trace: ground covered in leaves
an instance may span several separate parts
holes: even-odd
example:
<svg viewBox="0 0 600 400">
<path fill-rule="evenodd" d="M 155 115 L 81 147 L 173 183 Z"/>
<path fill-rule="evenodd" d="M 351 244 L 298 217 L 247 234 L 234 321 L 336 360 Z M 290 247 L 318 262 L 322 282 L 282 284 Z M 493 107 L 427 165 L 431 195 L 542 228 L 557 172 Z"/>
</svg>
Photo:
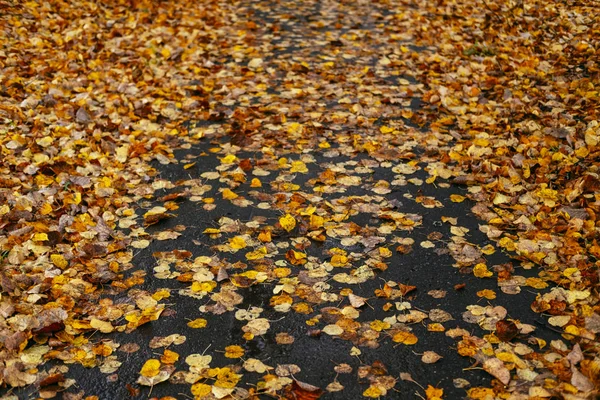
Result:
<svg viewBox="0 0 600 400">
<path fill-rule="evenodd" d="M 0 391 L 6 399 L 30 398 L 101 399 L 136 397 L 227 399 L 470 398 L 474 399 L 593 398 L 600 387 L 600 326 L 599 281 L 600 145 L 599 102 L 600 17 L 593 1 L 235 1 L 0 1 Z"/>
</svg>

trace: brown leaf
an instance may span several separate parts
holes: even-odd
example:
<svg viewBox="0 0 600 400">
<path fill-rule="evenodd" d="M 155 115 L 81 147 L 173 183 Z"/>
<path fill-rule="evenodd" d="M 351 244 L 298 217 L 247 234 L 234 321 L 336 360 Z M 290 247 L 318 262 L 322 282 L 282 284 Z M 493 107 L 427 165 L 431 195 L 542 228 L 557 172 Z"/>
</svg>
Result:
<svg viewBox="0 0 600 400">
<path fill-rule="evenodd" d="M 501 381 L 504 385 L 508 385 L 510 381 L 510 372 L 505 366 L 503 362 L 497 358 L 493 357 L 486 360 L 483 365 L 483 369 L 491 375 Z"/>
<path fill-rule="evenodd" d="M 318 387 L 302 382 L 295 380 L 294 379 L 293 383 L 286 388 L 285 399 L 288 400 L 315 400 L 320 398 L 324 392 L 323 390 Z"/>
<path fill-rule="evenodd" d="M 41 381 L 40 381 L 38 386 L 43 387 L 51 385 L 62 382 L 64 382 L 66 378 L 64 376 L 62 373 L 54 373 L 56 374 L 51 374 L 49 375 Z"/>
<path fill-rule="evenodd" d="M 496 330 L 495 334 L 501 341 L 505 342 L 509 342 L 519 334 L 519 329 L 513 321 L 507 320 L 501 320 L 496 322 Z"/>
</svg>

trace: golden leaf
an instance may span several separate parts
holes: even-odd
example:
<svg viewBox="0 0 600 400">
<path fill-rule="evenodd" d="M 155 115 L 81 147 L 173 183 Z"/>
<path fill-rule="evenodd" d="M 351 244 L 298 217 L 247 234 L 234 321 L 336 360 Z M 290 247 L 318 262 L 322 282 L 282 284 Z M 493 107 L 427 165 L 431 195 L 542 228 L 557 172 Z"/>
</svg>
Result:
<svg viewBox="0 0 600 400">
<path fill-rule="evenodd" d="M 382 390 L 379 387 L 371 385 L 363 392 L 363 396 L 371 398 L 379 398 L 384 394 Z"/>
<path fill-rule="evenodd" d="M 427 389 L 425 391 L 426 396 L 427 400 L 438 400 L 442 399 L 443 393 L 443 389 L 432 387 L 434 386 L 428 385 Z"/>
<path fill-rule="evenodd" d="M 291 215 L 290 214 L 286 214 L 286 215 L 280 218 L 279 217 L 279 222 L 282 228 L 286 230 L 288 232 L 292 231 L 295 227 L 296 226 L 296 222 L 295 218 Z"/>
<path fill-rule="evenodd" d="M 59 268 L 62 269 L 66 268 L 68 266 L 68 262 L 64 257 L 64 256 L 57 254 L 53 254 L 49 257 L 54 265 Z"/>
<path fill-rule="evenodd" d="M 229 189 L 227 188 L 222 191 L 222 195 L 223 199 L 230 200 L 236 199 L 240 196 Z"/>
<path fill-rule="evenodd" d="M 159 360 L 155 359 L 148 359 L 142 367 L 139 374 L 145 377 L 153 377 L 159 374 L 161 364 Z"/>
<path fill-rule="evenodd" d="M 162 356 L 161 357 L 160 361 L 164 364 L 173 364 L 177 361 L 179 360 L 179 354 L 170 350 L 166 349 L 165 349 Z"/>
<path fill-rule="evenodd" d="M 473 273 L 476 277 L 481 278 L 490 277 L 494 274 L 490 271 L 489 271 L 486 265 L 482 263 L 478 263 L 473 269 Z"/>
<path fill-rule="evenodd" d="M 197 318 L 197 319 L 190 321 L 187 324 L 188 327 L 197 329 L 199 328 L 203 328 L 207 326 L 207 320 L 202 318 Z"/>
<path fill-rule="evenodd" d="M 488 299 L 488 300 L 492 300 L 496 298 L 496 294 L 493 290 L 485 289 L 480 291 L 479 291 L 476 293 L 478 297 L 482 297 Z"/>
<path fill-rule="evenodd" d="M 198 399 L 200 399 L 207 396 L 211 394 L 212 388 L 213 387 L 209 385 L 204 383 L 196 383 L 192 385 L 191 389 L 191 393 Z"/>
<path fill-rule="evenodd" d="M 229 240 L 230 244 L 230 246 L 234 249 L 241 249 L 246 247 L 247 246 L 246 242 L 244 238 L 240 236 L 235 236 Z"/>
<path fill-rule="evenodd" d="M 418 338 L 413 334 L 409 332 L 403 331 L 399 331 L 392 336 L 392 340 L 397 343 L 401 343 L 407 345 L 413 345 L 417 343 L 418 342 Z"/>
<path fill-rule="evenodd" d="M 225 348 L 225 357 L 228 358 L 238 358 L 242 357 L 245 353 L 245 351 L 241 346 L 237 345 L 230 345 Z"/>
<path fill-rule="evenodd" d="M 92 328 L 100 330 L 103 333 L 109 333 L 114 331 L 114 328 L 110 322 L 100 320 L 96 318 L 92 318 L 90 321 L 90 325 Z"/>
<path fill-rule="evenodd" d="M 220 368 L 216 376 L 216 380 L 214 385 L 221 388 L 232 388 L 236 386 L 242 375 L 235 374 L 230 368 Z"/>
</svg>

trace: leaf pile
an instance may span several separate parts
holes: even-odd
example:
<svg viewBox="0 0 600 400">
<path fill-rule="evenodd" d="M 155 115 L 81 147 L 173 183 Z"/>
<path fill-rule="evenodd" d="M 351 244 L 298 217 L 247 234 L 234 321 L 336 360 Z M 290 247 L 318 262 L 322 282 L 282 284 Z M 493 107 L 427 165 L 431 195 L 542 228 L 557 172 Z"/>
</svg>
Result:
<svg viewBox="0 0 600 400">
<path fill-rule="evenodd" d="M 592 4 L 496 1 L 350 2 L 88 1 L 2 2 L 0 64 L 0 381 L 5 389 L 34 387 L 40 397 L 102 395 L 78 391 L 69 366 L 96 367 L 109 382 L 117 381 L 129 355 L 141 351 L 149 356 L 136 368 L 137 380 L 122 383 L 133 397 L 145 386 L 187 385 L 164 393 L 185 392 L 197 399 L 259 398 L 262 394 L 293 399 L 312 399 L 344 392 L 350 382 L 367 398 L 415 394 L 428 399 L 442 398 L 445 391 L 476 399 L 549 397 L 588 398 L 598 393 L 600 312 L 599 299 L 600 128 L 598 103 L 600 18 Z M 270 336 L 281 349 L 307 338 L 344 345 L 349 361 L 333 360 L 334 379 L 322 389 L 304 382 L 302 360 L 274 363 L 250 350 Z M 408 370 L 393 370 L 369 354 L 385 346 L 422 370 L 459 354 L 475 363 L 442 385 Z M 457 285 L 420 287 L 402 259 L 412 255 L 448 257 L 429 274 L 452 276 Z M 226 317 L 237 327 L 231 343 L 221 349 L 189 348 L 188 338 L 201 335 Z M 155 337 L 147 343 L 130 343 L 125 339 L 143 325 L 187 316 L 186 331 Z M 508 307 L 510 296 L 523 296 L 527 290 L 537 293 L 531 309 L 540 315 L 536 325 L 513 317 L 525 313 Z M 445 310 L 464 291 L 462 317 Z M 477 386 L 464 379 L 482 369 L 490 379 Z M 138 265 L 134 258 L 152 249 L 155 265 Z M 195 311 L 176 314 L 178 300 L 195 301 Z M 467 223 L 466 205 L 480 219 L 479 232 Z M 302 319 L 302 329 L 286 332 L 284 323 L 293 317 Z M 200 217 L 193 220 L 177 216 L 184 207 Z M 512 262 L 496 262 L 500 250 L 512 256 Z M 557 333 L 549 343 L 537 327 Z M 259 302 L 251 294 L 259 287 L 264 292 Z M 187 156 L 175 157 L 175 149 L 187 150 Z M 195 245 L 181 249 L 184 238 Z"/>
</svg>

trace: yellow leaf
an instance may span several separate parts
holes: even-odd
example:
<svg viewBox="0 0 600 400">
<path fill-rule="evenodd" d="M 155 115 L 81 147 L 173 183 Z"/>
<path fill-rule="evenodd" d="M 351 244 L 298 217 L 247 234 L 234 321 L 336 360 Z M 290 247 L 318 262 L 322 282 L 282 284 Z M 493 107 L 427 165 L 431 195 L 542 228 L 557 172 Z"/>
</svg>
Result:
<svg viewBox="0 0 600 400">
<path fill-rule="evenodd" d="M 457 221 L 458 219 L 456 218 L 444 216 L 442 216 L 441 219 L 442 222 L 446 223 L 446 222 L 451 224 L 452 225 L 456 225 L 458 221 Z"/>
<path fill-rule="evenodd" d="M 223 199 L 231 200 L 235 199 L 239 197 L 237 194 L 230 190 L 230 189 L 227 188 L 223 190 L 222 195 Z"/>
<path fill-rule="evenodd" d="M 43 187 L 48 186 L 54 183 L 54 178 L 44 175 L 37 175 L 35 179 L 35 181 L 38 186 Z M 41 213 L 41 208 L 40 211 Z"/>
<path fill-rule="evenodd" d="M 143 216 L 146 218 L 150 216 L 163 214 L 164 213 L 168 211 L 165 207 L 160 206 L 156 206 L 146 212 Z"/>
<path fill-rule="evenodd" d="M 358 348 L 354 346 L 351 349 L 349 354 L 352 356 L 357 356 L 362 354 L 361 350 Z"/>
<path fill-rule="evenodd" d="M 493 389 L 489 388 L 479 387 L 468 389 L 467 394 L 471 399 L 482 400 L 493 398 L 495 398 L 495 393 Z"/>
<path fill-rule="evenodd" d="M 453 202 L 458 203 L 462 202 L 467 198 L 461 195 L 456 194 L 452 194 L 451 196 L 450 194 L 450 200 Z"/>
<path fill-rule="evenodd" d="M 290 268 L 280 267 L 279 268 L 275 268 L 273 271 L 274 276 L 278 278 L 283 278 L 290 275 L 291 274 L 291 270 Z"/>
<path fill-rule="evenodd" d="M 514 251 L 516 248 L 515 244 L 513 240 L 507 237 L 502 237 L 498 242 L 499 245 L 504 248 L 508 251 Z"/>
<path fill-rule="evenodd" d="M 547 287 L 548 285 L 546 282 L 539 278 L 531 277 L 526 279 L 526 285 L 532 287 L 536 289 L 543 289 Z"/>
<path fill-rule="evenodd" d="M 291 122 L 287 128 L 287 132 L 291 134 L 294 134 L 301 133 L 303 129 L 303 125 L 299 123 L 295 122 Z"/>
<path fill-rule="evenodd" d="M 234 388 L 240 379 L 241 375 L 236 374 L 229 368 L 220 368 L 216 376 L 217 379 L 214 385 L 221 388 Z"/>
<path fill-rule="evenodd" d="M 372 329 L 375 331 L 379 332 L 385 329 L 389 329 L 391 325 L 387 322 L 386 322 L 379 320 L 375 320 L 370 323 L 371 330 Z"/>
<path fill-rule="evenodd" d="M 258 236 L 258 240 L 264 243 L 269 242 L 271 242 L 271 232 L 267 230 L 268 231 L 262 231 Z"/>
<path fill-rule="evenodd" d="M 393 127 L 389 127 L 384 125 L 380 127 L 380 132 L 384 134 L 390 133 L 394 131 L 394 129 Z"/>
<path fill-rule="evenodd" d="M 235 345 L 230 345 L 225 348 L 225 357 L 228 358 L 238 358 L 242 357 L 245 353 L 245 351 L 241 346 Z"/>
<path fill-rule="evenodd" d="M 201 282 L 196 281 L 194 282 L 193 282 L 191 287 L 192 291 L 197 292 L 210 292 L 216 287 L 217 283 L 213 281 L 209 281 Z"/>
<path fill-rule="evenodd" d="M 322 227 L 324 223 L 324 218 L 320 216 L 313 214 L 310 217 L 310 228 L 315 229 Z"/>
<path fill-rule="evenodd" d="M 492 272 L 488 270 L 486 265 L 482 263 L 479 263 L 474 267 L 473 272 L 474 275 L 479 278 L 483 278 L 492 276 L 493 274 Z"/>
<path fill-rule="evenodd" d="M 254 251 L 248 252 L 245 257 L 249 260 L 254 260 L 261 259 L 265 257 L 267 253 L 267 250 L 265 246 L 263 246 L 258 249 Z"/>
<path fill-rule="evenodd" d="M 348 264 L 348 258 L 346 255 L 338 254 L 334 254 L 331 259 L 330 264 L 335 267 L 342 267 Z"/>
<path fill-rule="evenodd" d="M 384 393 L 381 390 L 381 389 L 375 386 L 370 386 L 370 387 L 366 389 L 363 393 L 363 396 L 371 398 L 377 398 L 381 397 Z"/>
<path fill-rule="evenodd" d="M 48 237 L 46 233 L 37 233 L 33 236 L 33 240 L 36 241 L 47 241 L 48 239 Z"/>
<path fill-rule="evenodd" d="M 478 297 L 483 297 L 489 300 L 492 300 L 496 298 L 496 293 L 492 290 L 488 289 L 484 289 L 484 290 L 479 291 L 476 293 Z"/>
<path fill-rule="evenodd" d="M 47 203 L 45 203 L 40 207 L 39 211 L 41 215 L 46 215 L 50 214 L 53 210 L 51 204 Z"/>
<path fill-rule="evenodd" d="M 68 262 L 64 257 L 64 256 L 57 254 L 53 254 L 49 257 L 54 265 L 59 268 L 62 269 L 66 268 L 68 266 Z"/>
<path fill-rule="evenodd" d="M 430 385 L 429 384 L 426 390 L 425 389 L 426 398 L 429 400 L 438 400 L 442 399 L 443 393 L 443 389 L 436 388 Z"/>
<path fill-rule="evenodd" d="M 202 318 L 197 318 L 197 319 L 190 321 L 187 324 L 188 327 L 193 328 L 203 328 L 207 326 L 207 320 Z"/>
<path fill-rule="evenodd" d="M 262 185 L 261 181 L 257 178 L 254 178 L 251 180 L 250 187 L 255 188 L 262 187 Z"/>
<path fill-rule="evenodd" d="M 290 214 L 286 214 L 286 215 L 280 218 L 279 222 L 282 228 L 286 230 L 288 232 L 292 231 L 295 227 L 296 226 L 296 222 L 295 218 L 291 215 Z"/>
<path fill-rule="evenodd" d="M 564 329 L 566 333 L 578 336 L 581 335 L 581 331 L 577 326 L 573 325 L 569 325 Z"/>
<path fill-rule="evenodd" d="M 305 253 L 294 251 L 296 250 L 289 250 L 286 254 L 286 259 L 293 265 L 302 265 L 306 262 L 307 256 Z"/>
<path fill-rule="evenodd" d="M 393 335 L 392 340 L 397 343 L 401 343 L 407 345 L 413 345 L 417 343 L 418 342 L 418 338 L 413 334 L 409 332 L 404 331 L 400 331 Z"/>
<path fill-rule="evenodd" d="M 54 139 L 50 136 L 45 136 L 41 138 L 36 140 L 36 143 L 43 147 L 47 147 L 51 145 Z"/>
<path fill-rule="evenodd" d="M 90 325 L 92 328 L 100 330 L 103 333 L 108 333 L 113 332 L 114 328 L 111 323 L 107 321 L 103 321 L 96 318 L 92 318 L 90 322 Z"/>
<path fill-rule="evenodd" d="M 100 344 L 95 345 L 92 350 L 94 354 L 106 357 L 110 356 L 113 352 L 113 349 L 109 346 L 108 345 L 103 343 L 98 343 Z"/>
<path fill-rule="evenodd" d="M 479 249 L 481 250 L 483 254 L 488 255 L 494 254 L 496 250 L 493 245 L 489 244 Z"/>
<path fill-rule="evenodd" d="M 170 50 L 166 47 L 164 47 L 161 51 L 161 55 L 165 58 L 169 58 L 171 54 Z"/>
<path fill-rule="evenodd" d="M 170 350 L 166 349 L 165 349 L 162 356 L 161 357 L 160 361 L 164 364 L 173 364 L 177 361 L 179 360 L 179 354 Z"/>
<path fill-rule="evenodd" d="M 81 320 L 73 320 L 71 323 L 71 328 L 79 330 L 90 329 L 92 328 L 90 322 Z"/>
<path fill-rule="evenodd" d="M 197 383 L 193 385 L 192 384 L 191 390 L 192 394 L 197 398 L 195 399 L 200 399 L 211 394 L 212 388 L 212 386 L 202 383 Z"/>
<path fill-rule="evenodd" d="M 511 201 L 511 197 L 505 195 L 501 193 L 496 193 L 496 194 L 493 200 L 493 204 L 496 205 L 508 203 Z"/>
<path fill-rule="evenodd" d="M 379 250 L 380 257 L 381 256 L 385 258 L 388 258 L 392 256 L 392 252 L 387 248 L 383 247 L 380 247 Z"/>
<path fill-rule="evenodd" d="M 143 366 L 140 371 L 140 375 L 141 375 L 145 377 L 153 377 L 159 374 L 161 364 L 159 360 L 155 359 L 148 359 Z"/>
<path fill-rule="evenodd" d="M 438 323 L 430 323 L 432 324 L 428 324 L 427 329 L 428 331 L 435 332 L 443 332 L 445 331 L 445 327 L 442 324 Z"/>
<path fill-rule="evenodd" d="M 151 296 L 154 300 L 159 301 L 165 298 L 171 297 L 170 296 L 170 291 L 167 289 L 160 289 Z"/>
<path fill-rule="evenodd" d="M 185 361 L 190 367 L 190 371 L 201 371 L 209 367 L 212 360 L 212 356 L 208 355 L 195 354 L 190 355 L 186 357 Z"/>
<path fill-rule="evenodd" d="M 308 172 L 308 169 L 305 163 L 301 161 L 292 161 L 290 172 L 295 173 L 293 172 L 306 173 Z"/>
<path fill-rule="evenodd" d="M 229 240 L 230 244 L 230 246 L 234 249 L 241 249 L 246 247 L 247 246 L 246 242 L 244 238 L 239 236 L 235 236 L 237 237 L 234 237 Z"/>
<path fill-rule="evenodd" d="M 238 159 L 235 155 L 231 154 L 229 154 L 227 155 L 221 159 L 221 163 L 226 164 L 230 164 L 235 163 Z"/>
</svg>

